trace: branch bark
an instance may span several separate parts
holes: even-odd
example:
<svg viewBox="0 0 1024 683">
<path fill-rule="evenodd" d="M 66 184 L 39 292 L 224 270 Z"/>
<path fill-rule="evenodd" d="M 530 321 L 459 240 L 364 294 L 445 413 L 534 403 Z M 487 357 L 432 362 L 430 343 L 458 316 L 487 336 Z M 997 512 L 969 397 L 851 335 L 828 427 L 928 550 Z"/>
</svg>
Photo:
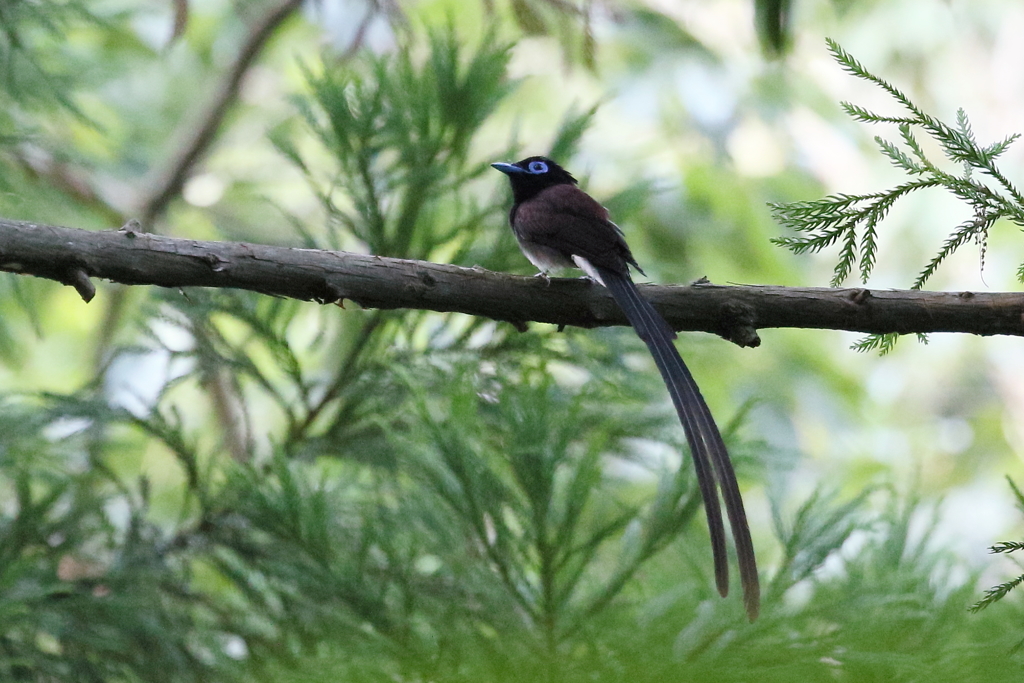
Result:
<svg viewBox="0 0 1024 683">
<path fill-rule="evenodd" d="M 94 291 L 88 278 L 100 278 L 128 285 L 237 288 L 278 296 L 325 303 L 353 301 L 365 308 L 405 308 L 464 313 L 509 322 L 522 330 L 531 321 L 585 327 L 628 324 L 606 290 L 584 279 L 539 279 L 464 267 L 359 254 L 240 243 L 179 239 L 145 233 L 133 222 L 118 230 L 98 232 L 0 219 L 0 270 L 51 279 L 76 288 L 87 302 Z M 757 329 L 783 327 L 847 330 L 868 333 L 950 332 L 1024 336 L 1024 293 L 939 292 L 697 284 L 688 286 L 641 285 L 641 289 L 675 329 L 711 332 L 743 346 L 758 346 Z"/>
</svg>

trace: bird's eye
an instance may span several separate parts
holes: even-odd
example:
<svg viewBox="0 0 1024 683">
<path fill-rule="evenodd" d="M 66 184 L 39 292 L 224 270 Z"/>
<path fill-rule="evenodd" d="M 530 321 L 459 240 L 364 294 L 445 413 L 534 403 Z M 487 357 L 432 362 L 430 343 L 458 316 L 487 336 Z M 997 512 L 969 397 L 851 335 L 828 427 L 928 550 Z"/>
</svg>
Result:
<svg viewBox="0 0 1024 683">
<path fill-rule="evenodd" d="M 528 172 L 535 174 L 542 174 L 548 172 L 548 168 L 547 164 L 541 161 L 532 161 L 528 166 Z"/>
</svg>

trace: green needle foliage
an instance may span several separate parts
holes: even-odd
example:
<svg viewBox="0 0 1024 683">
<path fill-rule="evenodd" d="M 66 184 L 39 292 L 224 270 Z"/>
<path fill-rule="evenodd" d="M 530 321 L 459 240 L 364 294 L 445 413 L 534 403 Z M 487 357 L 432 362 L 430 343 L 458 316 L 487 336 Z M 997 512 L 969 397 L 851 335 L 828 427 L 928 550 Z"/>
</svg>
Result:
<svg viewBox="0 0 1024 683">
<path fill-rule="evenodd" d="M 885 116 L 847 102 L 842 103 L 843 108 L 856 122 L 896 124 L 899 132 L 898 143 L 876 135 L 875 140 L 884 156 L 909 176 L 908 180 L 888 190 L 865 194 L 838 194 L 813 201 L 771 205 L 775 217 L 782 225 L 804 235 L 773 238 L 773 242 L 798 254 L 820 251 L 836 244 L 840 245 L 839 257 L 830 284 L 838 287 L 856 268 L 861 282 L 866 283 L 876 263 L 878 230 L 882 221 L 898 200 L 916 191 L 931 188 L 943 188 L 971 207 L 972 217 L 952 230 L 936 254 L 917 276 L 911 288 L 921 290 L 942 262 L 962 246 L 973 240 L 984 248 L 990 228 L 1003 217 L 1024 228 L 1024 197 L 994 163 L 1020 135 L 1016 133 L 989 145 L 978 144 L 964 109 L 958 110 L 955 125 L 950 125 L 926 113 L 905 94 L 882 78 L 870 72 L 835 41 L 827 39 L 829 51 L 845 71 L 884 90 L 908 113 L 901 116 Z M 937 142 L 946 158 L 963 168 L 959 174 L 949 172 L 927 157 L 917 137 L 921 132 Z M 897 335 L 871 335 L 856 346 L 861 350 L 879 348 L 884 351 L 891 349 Z M 1024 282 L 1023 263 L 1018 272 L 1018 279 Z"/>
<path fill-rule="evenodd" d="M 0 3 L 0 93 L 11 95 L 14 102 L 27 101 L 39 106 L 51 99 L 75 113 L 81 113 L 68 96 L 70 74 L 60 72 L 54 68 L 55 61 L 46 53 L 58 47 L 64 35 L 78 22 L 100 22 L 104 20 L 92 12 L 84 2 L 43 0 L 39 2 L 12 1 Z M 9 112 L 6 107 L 0 113 L 0 122 L 24 124 L 20 117 L 21 111 Z M 15 129 L 5 126 L 0 129 L 5 133 Z"/>
<path fill-rule="evenodd" d="M 1008 581 L 987 589 L 983 598 L 970 607 L 972 612 L 978 612 L 999 601 L 1006 597 L 1011 591 L 1024 582 L 1024 573 Z M 1024 542 L 1012 541 L 1002 541 L 990 547 L 990 552 L 994 554 L 1011 553 L 1024 549 Z M 1013 480 L 1007 477 L 1007 481 L 1017 501 L 1018 508 L 1024 511 L 1024 493 L 1017 486 Z M 1024 645 L 1024 640 L 1018 646 Z"/>
<path fill-rule="evenodd" d="M 191 588 L 191 565 L 150 517 L 147 481 L 125 482 L 93 455 L 101 450 L 115 451 L 124 434 L 105 443 L 97 432 L 129 417 L 95 402 L 56 398 L 46 402 L 5 399 L 0 406 L 0 496 L 5 504 L 0 520 L 0 674 L 3 681 L 202 681 L 215 674 L 232 681 L 236 667 L 219 644 L 223 636 L 218 611 L 206 595 Z"/>
<path fill-rule="evenodd" d="M 460 189 L 489 169 L 483 159 L 469 160 L 470 144 L 483 122 L 514 85 L 504 76 L 512 45 L 500 43 L 493 33 L 483 35 L 475 52 L 467 54 L 453 30 L 429 33 L 426 60 L 413 53 L 419 45 L 404 44 L 394 53 L 369 59 L 352 67 L 328 65 L 321 75 L 305 70 L 314 97 L 297 102 L 308 124 L 338 166 L 318 194 L 335 222 L 378 255 L 423 259 L 455 240 L 465 244 L 493 207 L 477 207 Z M 313 171 L 286 137 L 275 137 L 279 149 L 310 176 Z M 443 197 L 455 215 L 440 220 L 432 198 Z"/>
<path fill-rule="evenodd" d="M 656 372 L 636 371 L 643 344 L 630 332 L 536 329 L 523 334 L 490 322 L 424 312 L 343 310 L 236 291 L 139 291 L 134 323 L 99 373 L 73 392 L 0 395 L 0 681 L 261 681 L 540 682 L 708 680 L 1018 681 L 1020 663 L 1006 660 L 1009 608 L 971 617 L 964 608 L 972 588 L 947 576 L 948 559 L 908 536 L 909 518 L 921 507 L 880 488 L 853 497 L 814 492 L 801 503 L 772 507 L 775 539 L 758 539 L 766 589 L 761 619 L 748 625 L 736 594 L 723 601 L 714 590 L 710 553 L 682 433 Z M 515 156 L 515 143 L 495 143 L 489 123 L 517 88 L 507 72 L 510 46 L 491 34 L 469 44 L 450 29 L 403 34 L 394 52 L 305 66 L 310 91 L 299 103 L 301 120 L 273 131 L 275 146 L 303 175 L 326 217 L 327 228 L 299 224 L 295 242 L 504 269 L 527 268 L 506 225 L 507 185 L 486 164 Z M 593 114 L 591 109 L 551 126 L 547 149 L 568 160 Z M 724 433 L 738 464 L 745 479 L 772 450 L 746 443 L 734 424 Z M 124 390 L 125 374 L 148 376 Z"/>
</svg>

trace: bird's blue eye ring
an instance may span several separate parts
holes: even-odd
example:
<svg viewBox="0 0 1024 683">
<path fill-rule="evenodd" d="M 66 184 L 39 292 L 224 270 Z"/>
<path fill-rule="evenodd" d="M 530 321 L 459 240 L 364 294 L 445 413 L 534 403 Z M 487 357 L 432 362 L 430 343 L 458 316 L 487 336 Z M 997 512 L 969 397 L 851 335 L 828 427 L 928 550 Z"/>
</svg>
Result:
<svg viewBox="0 0 1024 683">
<path fill-rule="evenodd" d="M 548 172 L 548 165 L 541 161 L 532 161 L 528 166 L 528 172 L 535 174 L 542 174 Z"/>
</svg>

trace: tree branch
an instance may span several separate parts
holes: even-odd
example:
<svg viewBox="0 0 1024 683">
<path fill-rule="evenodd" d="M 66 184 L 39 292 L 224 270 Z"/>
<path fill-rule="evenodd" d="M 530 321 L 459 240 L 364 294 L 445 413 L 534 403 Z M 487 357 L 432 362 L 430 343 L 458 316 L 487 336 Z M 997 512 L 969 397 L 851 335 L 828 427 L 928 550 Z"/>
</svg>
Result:
<svg viewBox="0 0 1024 683">
<path fill-rule="evenodd" d="M 178 239 L 141 232 L 134 221 L 117 231 L 98 232 L 0 219 L 0 270 L 46 278 L 74 287 L 88 300 L 86 278 L 101 278 L 129 285 L 153 285 L 178 288 L 195 286 L 245 289 L 270 295 L 328 303 L 353 301 L 365 308 L 408 308 L 469 314 L 509 322 L 523 330 L 529 321 L 586 327 L 628 324 L 608 292 L 587 280 L 554 278 L 550 281 L 456 266 L 359 254 L 240 243 Z M 742 346 L 759 346 L 758 329 L 781 327 L 848 330 L 869 333 L 951 332 L 1024 336 L 1024 293 L 954 293 L 893 290 L 700 285 L 640 285 L 646 295 L 676 330 L 697 330 L 717 334 Z"/>
</svg>

